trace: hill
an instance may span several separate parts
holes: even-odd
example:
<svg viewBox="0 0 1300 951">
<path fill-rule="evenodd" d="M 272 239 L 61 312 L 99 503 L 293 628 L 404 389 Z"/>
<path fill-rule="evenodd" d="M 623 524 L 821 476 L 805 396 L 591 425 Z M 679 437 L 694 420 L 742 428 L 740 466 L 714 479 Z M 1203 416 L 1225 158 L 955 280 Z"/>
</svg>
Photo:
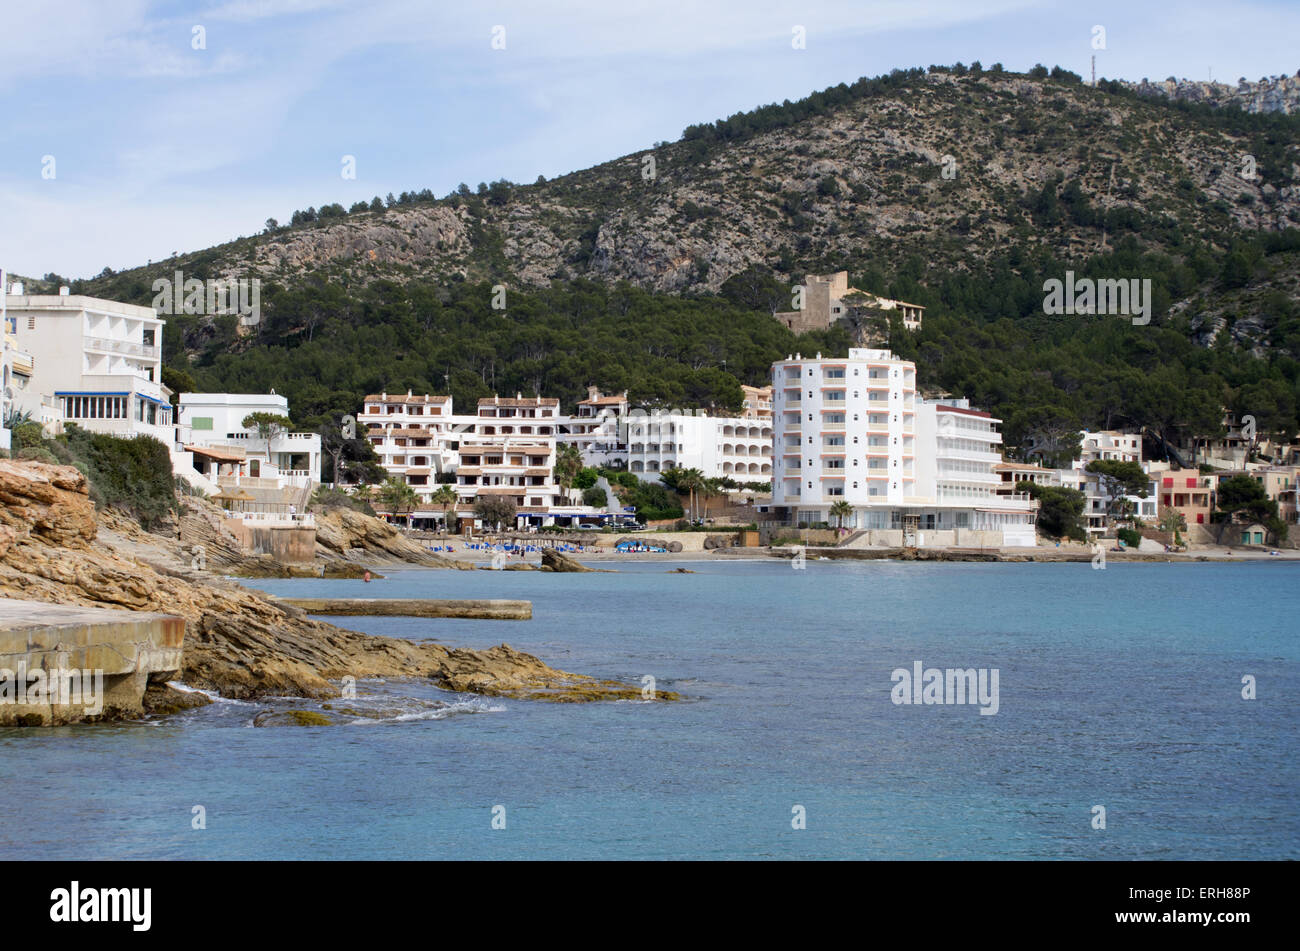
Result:
<svg viewBox="0 0 1300 951">
<path fill-rule="evenodd" d="M 1090 88 L 1069 72 L 1037 68 L 1026 75 L 962 65 L 891 73 L 683 130 L 683 138 L 557 179 L 524 186 L 498 181 L 436 199 L 426 189 L 345 209 L 333 203 L 294 214 L 299 223 L 149 266 L 77 283 L 76 290 L 148 304 L 156 277 L 260 276 L 264 319 L 248 334 L 230 318 L 174 316 L 164 337 L 170 367 L 205 387 L 279 390 L 308 422 L 353 412 L 367 390 L 450 390 L 459 401 L 496 392 L 544 390 L 571 402 L 587 383 L 631 389 L 634 400 L 735 405 L 737 383 L 762 383 L 769 360 L 795 350 L 843 349 L 851 338 L 839 328 L 798 340 L 771 320 L 803 274 L 848 269 L 856 286 L 927 305 L 926 327 L 916 337 L 894 328 L 890 346 L 921 361 L 923 386 L 965 394 L 1008 418 L 1011 441 L 1052 419 L 1087 425 L 1148 425 L 1176 439 L 1217 430 L 1219 405 L 1279 398 L 1276 426 L 1294 431 L 1300 336 L 1295 310 L 1300 217 L 1300 116 L 1215 107 L 1106 81 Z M 1154 320 L 1143 328 L 1115 319 L 1044 316 L 1043 281 L 1069 269 L 1081 275 L 1151 279 Z M 491 309 L 492 285 L 508 288 L 507 309 Z"/>
</svg>

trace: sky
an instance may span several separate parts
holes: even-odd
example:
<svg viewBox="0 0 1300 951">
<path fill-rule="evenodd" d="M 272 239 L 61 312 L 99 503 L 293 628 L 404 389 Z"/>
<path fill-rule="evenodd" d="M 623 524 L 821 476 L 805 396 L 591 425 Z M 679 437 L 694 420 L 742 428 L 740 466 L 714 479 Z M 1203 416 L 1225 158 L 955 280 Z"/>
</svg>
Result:
<svg viewBox="0 0 1300 951">
<path fill-rule="evenodd" d="M 17 274 L 91 277 L 260 232 L 269 217 L 285 223 L 294 209 L 427 188 L 441 198 L 461 183 L 549 179 L 679 137 L 684 127 L 897 68 L 978 61 L 1022 72 L 1040 61 L 1086 75 L 1095 52 L 1098 77 L 1159 80 L 1171 76 L 1228 81 L 1297 72 L 1300 5 L 1296 0 L 1166 3 L 1059 0 L 713 0 L 471 0 L 216 0 L 210 3 L 137 0 L 2 0 L 0 77 L 0 267 Z M 1105 29 L 1105 49 L 1093 49 L 1097 25 Z M 344 178 L 346 155 L 354 159 L 355 178 Z"/>
</svg>

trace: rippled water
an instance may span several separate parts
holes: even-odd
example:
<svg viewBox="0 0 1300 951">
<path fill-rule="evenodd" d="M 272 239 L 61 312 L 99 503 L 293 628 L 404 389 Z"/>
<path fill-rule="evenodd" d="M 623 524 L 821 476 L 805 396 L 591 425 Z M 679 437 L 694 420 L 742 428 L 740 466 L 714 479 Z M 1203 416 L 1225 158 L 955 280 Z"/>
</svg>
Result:
<svg viewBox="0 0 1300 951">
<path fill-rule="evenodd" d="M 682 703 L 547 704 L 450 694 L 412 682 L 360 683 L 355 715 L 339 726 L 247 728 L 264 704 L 222 703 L 163 721 L 49 730 L 0 730 L 0 854 L 6 858 L 517 858 L 1300 858 L 1297 566 L 1286 564 L 1222 565 L 954 564 L 809 562 L 805 572 L 767 561 L 693 564 L 696 574 L 676 574 L 664 563 L 620 563 L 612 574 L 410 571 L 372 582 L 298 580 L 258 583 L 276 594 L 389 597 L 522 597 L 534 601 L 534 620 L 522 623 L 350 617 L 345 624 L 369 632 L 481 647 L 504 642 L 568 670 L 640 683 L 644 675 L 688 698 Z M 998 669 L 999 711 L 989 717 L 970 705 L 894 705 L 891 671 L 923 666 Z M 1242 676 L 1256 677 L 1258 700 L 1242 700 Z M 1106 808 L 1106 829 L 1091 828 L 1096 805 Z M 203 806 L 207 828 L 192 829 L 194 806 Z M 806 829 L 791 828 L 797 805 L 806 813 Z"/>
</svg>

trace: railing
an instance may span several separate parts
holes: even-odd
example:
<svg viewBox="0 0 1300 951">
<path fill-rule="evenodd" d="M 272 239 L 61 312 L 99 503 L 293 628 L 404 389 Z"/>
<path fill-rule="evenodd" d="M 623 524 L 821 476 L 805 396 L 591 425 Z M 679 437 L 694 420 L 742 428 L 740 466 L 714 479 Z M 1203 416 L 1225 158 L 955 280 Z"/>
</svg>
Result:
<svg viewBox="0 0 1300 951">
<path fill-rule="evenodd" d="M 85 346 L 93 349 L 115 353 L 120 353 L 156 359 L 160 353 L 159 347 L 118 339 L 98 337 L 85 337 L 84 342 Z"/>
<path fill-rule="evenodd" d="M 268 527 L 291 527 L 316 528 L 314 513 L 298 513 L 294 514 L 273 512 L 224 512 L 227 518 L 238 519 L 247 524 L 252 523 Z"/>
<path fill-rule="evenodd" d="M 281 480 L 276 477 L 257 477 L 242 475 L 218 475 L 217 480 L 218 484 L 224 488 L 231 487 L 240 487 L 277 489 L 281 487 Z"/>
<path fill-rule="evenodd" d="M 937 457 L 969 461 L 998 463 L 1002 461 L 1001 454 L 996 452 L 939 448 Z"/>
</svg>

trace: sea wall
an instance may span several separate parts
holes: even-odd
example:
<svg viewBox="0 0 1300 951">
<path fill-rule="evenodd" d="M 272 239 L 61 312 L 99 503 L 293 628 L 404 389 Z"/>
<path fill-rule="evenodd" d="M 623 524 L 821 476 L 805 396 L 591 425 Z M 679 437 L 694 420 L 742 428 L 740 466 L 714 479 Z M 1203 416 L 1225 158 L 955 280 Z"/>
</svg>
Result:
<svg viewBox="0 0 1300 951">
<path fill-rule="evenodd" d="M 271 526 L 245 523 L 240 519 L 223 519 L 223 526 L 235 536 L 246 552 L 255 555 L 269 555 L 277 562 L 289 564 L 311 563 L 314 559 L 316 550 L 316 531 L 315 527 L 291 526 Z"/>
</svg>

